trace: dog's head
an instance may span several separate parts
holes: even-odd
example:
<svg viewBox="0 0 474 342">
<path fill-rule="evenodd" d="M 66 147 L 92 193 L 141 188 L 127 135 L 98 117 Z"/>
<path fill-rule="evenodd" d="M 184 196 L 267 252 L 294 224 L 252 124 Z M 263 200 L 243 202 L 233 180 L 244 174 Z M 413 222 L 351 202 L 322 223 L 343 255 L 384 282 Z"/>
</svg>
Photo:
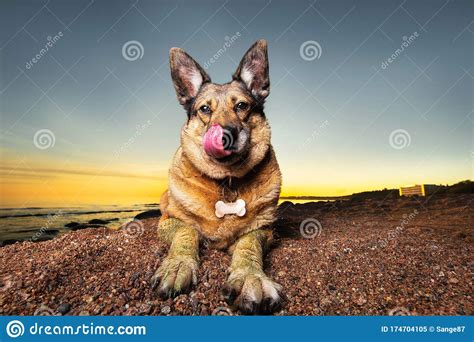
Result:
<svg viewBox="0 0 474 342">
<path fill-rule="evenodd" d="M 193 164 L 203 173 L 214 179 L 220 179 L 231 176 L 236 177 L 242 177 L 264 158 L 270 146 L 270 129 L 263 111 L 263 103 L 269 92 L 269 72 L 267 48 L 266 40 L 259 40 L 247 51 L 229 83 L 223 84 L 212 83 L 210 78 L 200 65 L 182 49 L 174 48 L 170 49 L 170 59 L 171 75 L 179 101 L 187 111 L 188 119 L 181 132 L 181 144 L 183 151 Z"/>
</svg>

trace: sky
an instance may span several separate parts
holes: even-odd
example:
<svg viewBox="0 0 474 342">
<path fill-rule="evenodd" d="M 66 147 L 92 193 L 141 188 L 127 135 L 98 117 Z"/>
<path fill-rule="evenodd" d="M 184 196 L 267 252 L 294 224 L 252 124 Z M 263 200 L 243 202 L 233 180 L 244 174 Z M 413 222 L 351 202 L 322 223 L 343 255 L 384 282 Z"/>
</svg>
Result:
<svg viewBox="0 0 474 342">
<path fill-rule="evenodd" d="M 473 178 L 473 2 L 460 0 L 352 1 L 191 1 L 7 0 L 0 3 L 0 178 L 0 207 L 60 206 L 147 203 L 157 202 L 167 186 L 167 171 L 172 157 L 179 145 L 179 132 L 187 116 L 177 101 L 169 73 L 168 50 L 175 46 L 183 48 L 206 68 L 214 83 L 228 82 L 247 48 L 259 38 L 267 39 L 269 48 L 271 91 L 264 109 L 272 128 L 272 140 L 283 175 L 283 195 L 311 195 L 328 196 L 345 195 L 360 191 L 423 183 L 449 184 Z"/>
</svg>

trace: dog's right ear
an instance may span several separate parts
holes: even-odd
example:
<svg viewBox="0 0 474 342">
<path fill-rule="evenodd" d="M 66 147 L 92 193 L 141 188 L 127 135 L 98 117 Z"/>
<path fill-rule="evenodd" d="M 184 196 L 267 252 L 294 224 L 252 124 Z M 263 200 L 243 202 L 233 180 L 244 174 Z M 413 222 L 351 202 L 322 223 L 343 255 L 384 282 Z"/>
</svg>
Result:
<svg viewBox="0 0 474 342">
<path fill-rule="evenodd" d="M 199 64 L 183 50 L 179 48 L 170 48 L 170 61 L 171 75 L 178 99 L 181 105 L 185 106 L 186 109 L 197 94 L 201 86 L 205 83 L 211 81 L 211 79 Z"/>
</svg>

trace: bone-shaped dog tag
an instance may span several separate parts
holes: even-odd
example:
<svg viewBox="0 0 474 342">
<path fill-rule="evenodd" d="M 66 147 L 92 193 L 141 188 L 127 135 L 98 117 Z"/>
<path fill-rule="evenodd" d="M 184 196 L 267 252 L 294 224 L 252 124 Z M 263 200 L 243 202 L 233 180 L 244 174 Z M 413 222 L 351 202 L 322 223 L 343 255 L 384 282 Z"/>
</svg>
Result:
<svg viewBox="0 0 474 342">
<path fill-rule="evenodd" d="M 215 207 L 215 215 L 219 218 L 221 218 L 225 216 L 223 215 L 230 214 L 234 214 L 240 217 L 245 215 L 246 211 L 246 204 L 244 200 L 239 198 L 236 202 L 228 203 L 221 201 L 216 202 Z"/>
</svg>

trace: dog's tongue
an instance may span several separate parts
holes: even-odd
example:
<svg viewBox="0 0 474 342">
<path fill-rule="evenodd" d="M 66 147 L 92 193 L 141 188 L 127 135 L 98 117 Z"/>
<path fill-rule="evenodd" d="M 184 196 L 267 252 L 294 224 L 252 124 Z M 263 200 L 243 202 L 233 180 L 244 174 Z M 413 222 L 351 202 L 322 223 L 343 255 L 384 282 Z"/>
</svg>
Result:
<svg viewBox="0 0 474 342">
<path fill-rule="evenodd" d="M 233 152 L 224 149 L 223 142 L 224 129 L 218 124 L 213 124 L 208 130 L 204 136 L 203 141 L 204 149 L 207 154 L 216 158 L 220 158 L 228 156 Z"/>
</svg>

